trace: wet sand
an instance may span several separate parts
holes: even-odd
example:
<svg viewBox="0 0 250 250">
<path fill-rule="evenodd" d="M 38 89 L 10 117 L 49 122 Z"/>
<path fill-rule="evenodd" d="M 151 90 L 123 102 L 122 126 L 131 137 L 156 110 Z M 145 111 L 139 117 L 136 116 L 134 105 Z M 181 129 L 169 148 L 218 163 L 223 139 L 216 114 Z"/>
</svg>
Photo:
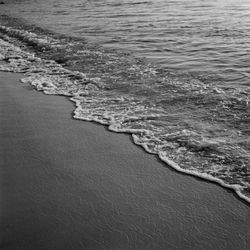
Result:
<svg viewBox="0 0 250 250">
<path fill-rule="evenodd" d="M 17 81 L 22 75 L 0 72 L 0 120 L 0 148 L 1 179 L 0 186 L 0 232 L 1 242 L 0 249 L 42 249 L 161 249 L 250 249 L 250 207 L 231 192 L 217 185 L 178 173 L 157 160 L 155 156 L 147 154 L 140 148 L 132 144 L 130 135 L 110 133 L 105 127 L 92 123 L 72 119 L 73 104 L 61 96 L 47 96 Z"/>
</svg>

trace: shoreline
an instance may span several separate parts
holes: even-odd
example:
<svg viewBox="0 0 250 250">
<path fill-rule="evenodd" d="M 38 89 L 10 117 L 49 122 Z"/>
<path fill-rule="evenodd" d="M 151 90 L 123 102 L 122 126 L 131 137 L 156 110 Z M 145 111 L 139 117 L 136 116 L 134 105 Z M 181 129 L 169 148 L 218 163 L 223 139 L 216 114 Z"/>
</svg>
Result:
<svg viewBox="0 0 250 250">
<path fill-rule="evenodd" d="M 2 249 L 83 249 L 128 249 L 194 249 L 248 249 L 250 229 L 249 223 L 250 215 L 249 206 L 226 189 L 196 177 L 184 175 L 169 167 L 163 165 L 155 155 L 148 154 L 136 145 L 132 145 L 132 138 L 129 134 L 111 133 L 106 127 L 89 122 L 83 122 L 72 118 L 72 104 L 66 97 L 46 95 L 33 90 L 28 84 L 18 83 L 21 74 L 0 72 L 1 80 L 1 101 L 3 122 L 1 126 L 1 144 L 3 156 L 1 199 L 1 221 Z"/>
<path fill-rule="evenodd" d="M 213 172 L 209 167 L 213 168 L 213 164 L 207 165 L 207 169 L 201 170 L 201 172 L 190 169 L 190 170 L 181 167 L 180 168 L 181 164 L 178 165 L 175 160 L 171 160 L 171 154 L 166 155 L 164 151 L 156 150 L 158 152 L 151 152 L 148 147 L 147 142 L 140 142 L 136 137 L 136 133 L 143 131 L 143 129 L 119 128 L 119 124 L 117 127 L 110 122 L 112 124 L 108 125 L 109 130 L 118 133 L 123 133 L 132 134 L 134 144 L 140 145 L 146 152 L 150 153 L 157 154 L 161 161 L 170 166 L 176 170 L 185 174 L 195 176 L 207 181 L 216 183 L 225 188 L 233 190 L 240 198 L 244 200 L 250 204 L 250 198 L 242 193 L 246 192 L 248 195 L 248 184 L 244 184 L 241 178 L 246 178 L 242 169 L 238 170 L 239 174 L 239 179 L 235 178 L 234 183 L 239 183 L 231 185 L 224 176 L 219 174 L 219 172 Z M 106 125 L 109 123 L 104 119 L 102 120 L 95 116 L 90 115 L 86 117 L 77 114 L 78 110 L 81 114 L 81 102 L 74 96 L 70 98 L 71 94 L 57 86 L 52 83 L 54 82 L 61 81 L 58 79 L 46 79 L 44 83 L 35 80 L 31 78 L 31 79 L 26 78 L 24 81 L 28 81 L 32 85 L 38 90 L 44 92 L 44 94 L 61 95 L 68 97 L 71 101 L 75 102 L 76 110 L 75 108 L 73 117 L 80 120 L 89 121 L 94 121 L 102 125 Z M 5 69 L 8 71 L 19 72 L 20 69 L 18 65 L 11 65 L 11 67 Z M 57 68 L 57 70 L 68 70 L 66 69 L 61 69 L 61 64 L 52 64 L 57 62 L 52 60 L 51 66 Z M 77 77 L 84 78 L 86 77 L 83 73 L 76 71 Z M 227 166 L 223 171 L 229 171 L 228 177 L 230 178 L 232 173 L 230 172 L 231 168 Z M 186 162 L 185 160 L 183 166 L 187 165 L 187 161 L 189 159 L 187 156 Z M 45 67 L 48 72 L 49 74 L 50 70 L 49 67 Z M 40 43 L 39 39 L 35 39 L 36 42 Z M 33 37 L 29 37 L 32 42 Z M 202 165 L 201 161 L 198 166 Z M 218 175 L 220 177 L 213 177 Z M 28 63 L 29 59 L 25 62 Z M 18 31 L 14 31 L 18 33 L 19 35 Z M 16 55 L 11 55 L 14 57 Z M 4 70 L 4 67 L 1 69 Z M 98 87 L 98 83 L 94 83 L 97 84 Z M 111 118 L 112 121 L 112 115 Z M 156 146 L 157 149 L 157 143 Z"/>
<path fill-rule="evenodd" d="M 229 185 L 225 183 L 221 180 L 217 178 L 211 176 L 207 174 L 200 173 L 193 171 L 183 169 L 180 167 L 174 162 L 168 158 L 169 157 L 159 155 L 155 153 L 153 153 L 141 144 L 140 143 L 136 143 L 136 141 L 133 137 L 133 133 L 131 132 L 117 131 L 110 129 L 109 128 L 110 125 L 103 124 L 97 121 L 92 120 L 88 120 L 80 117 L 75 117 L 73 114 L 72 118 L 86 122 L 93 122 L 99 125 L 104 126 L 106 127 L 108 131 L 115 133 L 127 134 L 127 135 L 131 136 L 131 142 L 135 145 L 142 149 L 144 152 L 155 156 L 164 166 L 184 175 L 188 175 L 209 183 L 217 185 L 233 193 L 234 196 L 238 198 L 238 200 L 244 203 L 249 206 L 250 206 L 250 198 L 242 194 L 238 188 L 236 187 L 239 185 Z M 69 100 L 71 99 L 69 98 L 65 97 Z M 74 111 L 72 112 L 74 115 Z"/>
<path fill-rule="evenodd" d="M 133 132 L 129 131 L 117 130 L 113 129 L 111 125 L 106 124 L 99 121 L 93 120 L 89 120 L 77 115 L 77 110 L 80 105 L 77 100 L 74 100 L 74 98 L 65 96 L 68 100 L 74 103 L 75 108 L 72 112 L 72 119 L 75 119 L 86 122 L 93 122 L 99 125 L 104 126 L 106 127 L 108 131 L 115 133 L 128 134 L 131 138 L 131 142 L 135 145 L 141 148 L 145 152 L 156 156 L 163 165 L 174 170 L 179 173 L 186 175 L 192 176 L 196 178 L 200 179 L 209 183 L 215 184 L 231 192 L 241 201 L 250 207 L 250 198 L 241 193 L 241 191 L 239 185 L 231 185 L 227 184 L 220 179 L 212 176 L 208 174 L 187 170 L 182 168 L 176 163 L 170 159 L 166 156 L 152 152 L 147 148 L 147 145 L 142 144 L 137 142 L 137 141 Z M 41 91 L 44 95 L 48 94 L 44 92 L 44 90 L 38 90 Z M 51 94 L 54 95 L 58 95 L 56 94 Z"/>
<path fill-rule="evenodd" d="M 162 164 L 162 166 L 168 168 L 168 169 L 180 174 L 187 175 L 195 178 L 201 181 L 204 181 L 218 186 L 233 194 L 239 201 L 246 205 L 250 207 L 250 198 L 247 197 L 241 194 L 241 193 L 237 188 L 237 187 L 232 186 L 225 183 L 221 180 L 208 175 L 203 174 L 190 171 L 182 169 L 176 163 L 172 161 L 167 158 L 162 157 L 162 159 L 160 155 L 153 153 L 142 145 L 141 144 L 137 144 L 133 138 L 133 136 L 132 132 L 114 131 L 116 130 L 109 129 L 109 125 L 103 124 L 97 121 L 91 120 L 86 120 L 83 118 L 79 117 L 75 117 L 75 113 L 73 109 L 72 114 L 72 119 L 80 120 L 80 121 L 93 123 L 100 126 L 105 126 L 106 130 L 112 133 L 122 134 L 130 136 L 130 140 L 133 145 L 136 146 L 146 153 L 154 156 L 158 162 Z M 70 101 L 70 97 L 65 96 L 66 99 Z M 41 92 L 46 95 L 43 91 L 39 91 Z M 74 108 L 77 108 L 76 104 Z M 75 104 L 74 100 L 72 102 Z"/>
</svg>

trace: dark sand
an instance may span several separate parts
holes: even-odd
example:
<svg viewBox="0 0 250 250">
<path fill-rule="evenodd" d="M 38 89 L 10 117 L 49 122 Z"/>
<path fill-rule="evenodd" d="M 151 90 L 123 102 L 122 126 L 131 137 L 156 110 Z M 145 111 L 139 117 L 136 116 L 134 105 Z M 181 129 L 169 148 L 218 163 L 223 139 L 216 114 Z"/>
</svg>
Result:
<svg viewBox="0 0 250 250">
<path fill-rule="evenodd" d="M 19 82 L 20 75 L 0 72 L 1 141 L 1 167 L 0 232 L 1 242 L 0 249 L 30 249 L 34 250 L 55 249 L 182 249 L 227 249 L 239 250 L 250 249 L 250 207 L 239 199 L 231 192 L 217 185 L 178 173 L 159 162 L 155 156 L 147 154 L 140 148 L 132 144 L 129 135 L 111 133 L 102 126 L 95 124 L 71 119 L 73 104 L 63 97 L 44 95 Z"/>
</svg>

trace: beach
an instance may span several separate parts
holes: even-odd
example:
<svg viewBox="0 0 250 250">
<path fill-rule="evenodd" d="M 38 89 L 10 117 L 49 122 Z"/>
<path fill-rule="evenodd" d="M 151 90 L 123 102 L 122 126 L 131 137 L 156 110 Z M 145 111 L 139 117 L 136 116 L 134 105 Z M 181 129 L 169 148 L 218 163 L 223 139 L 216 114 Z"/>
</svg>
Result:
<svg viewBox="0 0 250 250">
<path fill-rule="evenodd" d="M 214 183 L 208 182 L 177 172 L 158 160 L 156 156 L 148 154 L 133 144 L 130 135 L 110 132 L 103 126 L 93 123 L 72 119 L 74 104 L 64 97 L 47 95 L 36 91 L 26 84 L 20 82 L 21 74 L 7 73 L 0 72 L 1 134 L 1 199 L 0 228 L 1 242 L 0 249 L 132 249 L 248 249 L 250 242 L 250 214 L 249 205 L 240 199 L 232 192 Z"/>
</svg>

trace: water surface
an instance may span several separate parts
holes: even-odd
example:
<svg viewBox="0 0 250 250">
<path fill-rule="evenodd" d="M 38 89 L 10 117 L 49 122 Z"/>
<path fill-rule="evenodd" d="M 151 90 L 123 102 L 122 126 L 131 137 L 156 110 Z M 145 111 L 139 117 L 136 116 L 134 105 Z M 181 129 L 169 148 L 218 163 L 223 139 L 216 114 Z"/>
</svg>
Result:
<svg viewBox="0 0 250 250">
<path fill-rule="evenodd" d="M 1 6 L 14 16 L 18 16 L 49 29 L 69 35 L 87 38 L 88 40 L 105 46 L 133 51 L 137 55 L 149 58 L 163 67 L 181 72 L 189 72 L 199 74 L 212 80 L 219 79 L 228 84 L 241 84 L 249 86 L 249 78 L 250 26 L 250 2 L 246 0 L 211 0 L 207 1 L 197 0 L 172 0 L 168 1 L 162 0 L 147 1 L 143 0 L 128 0 L 118 1 L 112 0 L 86 1 L 78 0 L 68 1 L 46 0 L 42 1 L 34 0 L 10 0 L 5 6 Z"/>
</svg>

